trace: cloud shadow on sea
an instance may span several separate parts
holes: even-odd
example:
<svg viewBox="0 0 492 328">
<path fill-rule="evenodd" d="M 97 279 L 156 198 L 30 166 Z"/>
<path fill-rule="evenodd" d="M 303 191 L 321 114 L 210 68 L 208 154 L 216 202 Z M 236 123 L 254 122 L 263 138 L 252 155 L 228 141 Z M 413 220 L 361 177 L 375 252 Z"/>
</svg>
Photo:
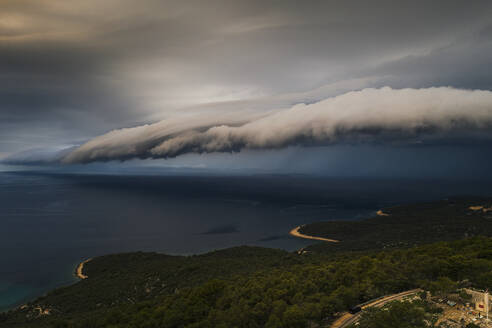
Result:
<svg viewBox="0 0 492 328">
<path fill-rule="evenodd" d="M 221 225 L 223 226 L 218 226 L 210 229 L 204 232 L 200 233 L 200 235 L 210 235 L 223 234 L 238 233 L 239 231 L 237 227 L 233 225 Z"/>
</svg>

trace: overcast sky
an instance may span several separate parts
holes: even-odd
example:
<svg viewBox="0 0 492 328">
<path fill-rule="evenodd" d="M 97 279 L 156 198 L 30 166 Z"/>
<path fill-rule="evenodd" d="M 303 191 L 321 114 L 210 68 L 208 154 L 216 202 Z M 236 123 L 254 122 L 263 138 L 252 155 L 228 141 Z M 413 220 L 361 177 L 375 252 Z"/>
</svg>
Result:
<svg viewBox="0 0 492 328">
<path fill-rule="evenodd" d="M 219 124 L 242 125 L 301 103 L 314 104 L 348 92 L 388 86 L 391 90 L 439 87 L 492 91 L 492 1 L 252 1 L 225 1 L 84 0 L 0 0 L 0 158 L 34 149 L 56 150 L 80 145 L 112 130 L 170 121 L 187 122 L 187 129 L 209 127 Z M 492 115 L 490 102 L 484 100 L 480 110 Z M 155 154 L 158 143 L 153 143 L 148 153 Z"/>
</svg>

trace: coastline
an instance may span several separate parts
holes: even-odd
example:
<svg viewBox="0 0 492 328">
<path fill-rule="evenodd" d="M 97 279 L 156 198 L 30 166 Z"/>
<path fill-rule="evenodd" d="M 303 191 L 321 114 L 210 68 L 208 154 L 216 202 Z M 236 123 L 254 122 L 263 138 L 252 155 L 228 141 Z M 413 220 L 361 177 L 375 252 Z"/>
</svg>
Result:
<svg viewBox="0 0 492 328">
<path fill-rule="evenodd" d="M 379 210 L 375 213 L 379 216 L 389 216 L 391 215 L 382 211 L 384 210 Z"/>
<path fill-rule="evenodd" d="M 313 240 L 317 240 L 321 241 L 337 243 L 340 242 L 339 240 L 331 239 L 320 237 L 312 236 L 303 234 L 299 232 L 302 226 L 298 226 L 290 231 L 289 234 L 295 237 Z"/>
<path fill-rule="evenodd" d="M 89 258 L 79 263 L 77 267 L 75 272 L 76 276 L 80 279 L 87 279 L 88 277 L 87 275 L 83 274 L 83 269 L 85 264 L 92 260 L 92 258 Z"/>
</svg>

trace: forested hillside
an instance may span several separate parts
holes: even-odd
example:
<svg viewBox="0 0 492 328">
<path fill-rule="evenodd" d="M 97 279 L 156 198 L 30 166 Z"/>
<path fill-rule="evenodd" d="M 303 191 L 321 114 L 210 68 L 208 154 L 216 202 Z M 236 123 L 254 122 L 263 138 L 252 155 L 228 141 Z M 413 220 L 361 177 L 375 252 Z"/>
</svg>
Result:
<svg viewBox="0 0 492 328">
<path fill-rule="evenodd" d="M 156 254 L 138 253 L 99 257 L 88 263 L 86 272 L 89 278 L 69 287 L 59 289 L 21 309 L 2 315 L 0 327 L 147 327 L 304 327 L 329 324 L 337 313 L 362 302 L 382 295 L 420 287 L 436 292 L 441 289 L 455 288 L 460 285 L 470 285 L 480 288 L 492 288 L 492 239 L 484 236 L 451 242 L 443 242 L 410 248 L 380 251 L 341 253 L 331 255 L 311 253 L 300 255 L 260 248 L 237 248 L 193 257 L 172 257 Z M 37 307 L 48 309 L 50 314 L 39 314 Z"/>
<path fill-rule="evenodd" d="M 339 250 L 355 250 L 382 249 L 396 247 L 406 247 L 439 241 L 462 239 L 478 235 L 487 236 L 492 236 L 492 199 L 488 198 L 466 197 L 447 199 L 435 202 L 401 205 L 383 209 L 374 217 L 359 221 L 331 221 L 319 222 L 302 226 L 300 232 L 309 235 L 340 240 L 340 243 L 318 243 L 309 247 L 308 250 L 320 252 L 331 252 Z"/>
</svg>

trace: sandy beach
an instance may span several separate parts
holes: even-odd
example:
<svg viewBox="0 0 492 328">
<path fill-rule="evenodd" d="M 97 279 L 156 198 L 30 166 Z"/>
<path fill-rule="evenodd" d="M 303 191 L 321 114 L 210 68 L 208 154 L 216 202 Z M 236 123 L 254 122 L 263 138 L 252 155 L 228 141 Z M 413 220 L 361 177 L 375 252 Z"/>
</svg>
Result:
<svg viewBox="0 0 492 328">
<path fill-rule="evenodd" d="M 379 216 L 390 216 L 390 214 L 386 213 L 381 210 L 379 210 L 375 213 Z"/>
<path fill-rule="evenodd" d="M 290 231 L 289 234 L 296 237 L 307 239 L 324 241 L 329 242 L 334 242 L 336 243 L 340 241 L 338 240 L 325 238 L 313 236 L 306 235 L 299 232 L 301 226 L 298 226 Z"/>
<path fill-rule="evenodd" d="M 77 267 L 76 272 L 76 276 L 81 279 L 87 279 L 88 277 L 87 275 L 83 274 L 83 269 L 85 264 L 89 262 L 93 258 L 90 258 L 86 260 L 81 262 Z"/>
</svg>

